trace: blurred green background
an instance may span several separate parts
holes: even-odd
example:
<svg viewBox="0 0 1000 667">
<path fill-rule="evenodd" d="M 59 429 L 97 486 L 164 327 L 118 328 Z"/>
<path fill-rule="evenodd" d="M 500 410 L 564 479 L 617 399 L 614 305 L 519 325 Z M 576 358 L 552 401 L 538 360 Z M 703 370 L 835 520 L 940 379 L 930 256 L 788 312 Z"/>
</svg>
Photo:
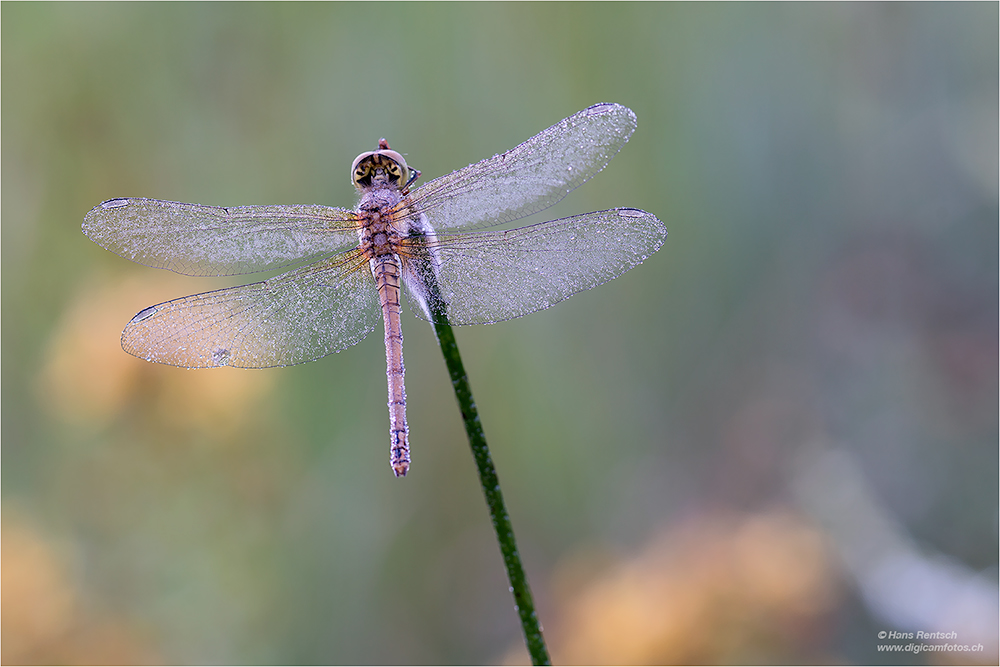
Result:
<svg viewBox="0 0 1000 667">
<path fill-rule="evenodd" d="M 219 284 L 133 265 L 91 243 L 79 230 L 86 211 L 111 196 L 141 196 L 218 205 L 286 203 L 353 204 L 350 161 L 384 137 L 429 179 L 507 149 L 587 105 L 614 100 L 635 110 L 639 129 L 607 170 L 536 220 L 625 205 L 655 212 L 670 231 L 662 251 L 614 282 L 518 321 L 457 331 L 554 659 L 563 663 L 993 662 L 997 659 L 998 434 L 998 4 L 199 4 L 2 4 L 2 388 L 3 662 L 343 663 L 483 663 L 526 660 L 499 555 L 442 361 L 427 323 L 404 316 L 413 467 L 400 481 L 389 471 L 382 335 L 315 363 L 265 371 L 189 371 L 146 364 L 121 352 L 118 333 L 135 311 Z M 877 632 L 955 631 L 957 644 L 983 644 L 980 653 L 885 654 L 877 649 Z"/>
</svg>

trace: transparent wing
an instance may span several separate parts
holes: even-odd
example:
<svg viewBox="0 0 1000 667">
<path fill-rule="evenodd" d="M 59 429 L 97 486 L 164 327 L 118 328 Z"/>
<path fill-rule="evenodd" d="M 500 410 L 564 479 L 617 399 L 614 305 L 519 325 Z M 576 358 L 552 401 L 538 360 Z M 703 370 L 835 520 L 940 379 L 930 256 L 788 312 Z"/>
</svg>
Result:
<svg viewBox="0 0 1000 667">
<path fill-rule="evenodd" d="M 318 205 L 294 205 L 217 207 L 141 198 L 120 198 L 103 202 L 88 213 L 83 223 L 83 232 L 101 246 L 125 258 L 150 267 L 164 268 L 186 275 L 198 276 L 243 274 L 280 268 L 342 250 L 357 243 L 355 214 L 348 210 Z"/>
<path fill-rule="evenodd" d="M 662 246 L 666 236 L 664 225 L 653 215 L 637 209 L 620 208 L 585 214 L 505 231 L 440 234 L 437 239 L 429 242 L 423 258 L 410 256 L 405 260 L 407 284 L 418 316 L 430 320 L 442 303 L 436 299 L 431 283 L 436 280 L 449 323 L 462 325 L 500 322 L 546 308 L 576 293 L 605 283 L 639 264 Z"/>
<path fill-rule="evenodd" d="M 436 179 L 415 190 L 410 198 L 427 217 L 435 230 L 474 225 L 489 226 L 515 220 L 553 205 L 604 168 L 627 141 L 636 127 L 636 117 L 630 109 L 616 104 L 600 104 L 588 108 L 559 122 L 511 150 Z"/>
<path fill-rule="evenodd" d="M 123 330 L 122 347 L 129 353 L 149 361 L 189 368 L 225 366 L 256 368 L 293 365 L 313 360 L 356 344 L 372 331 L 379 321 L 378 294 L 366 259 L 356 250 L 280 275 L 266 281 L 189 296 L 150 307 L 137 314 Z"/>
</svg>

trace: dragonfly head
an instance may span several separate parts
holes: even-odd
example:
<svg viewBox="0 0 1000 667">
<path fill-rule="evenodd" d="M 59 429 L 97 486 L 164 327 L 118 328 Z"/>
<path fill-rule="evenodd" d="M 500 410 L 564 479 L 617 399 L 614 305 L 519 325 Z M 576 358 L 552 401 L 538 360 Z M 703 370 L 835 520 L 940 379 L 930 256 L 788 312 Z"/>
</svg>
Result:
<svg viewBox="0 0 1000 667">
<path fill-rule="evenodd" d="M 352 182 L 358 190 L 365 190 L 375 187 L 388 187 L 403 188 L 409 181 L 409 169 L 402 155 L 390 149 L 386 139 L 380 139 L 377 150 L 360 154 L 354 161 L 352 165 Z"/>
</svg>

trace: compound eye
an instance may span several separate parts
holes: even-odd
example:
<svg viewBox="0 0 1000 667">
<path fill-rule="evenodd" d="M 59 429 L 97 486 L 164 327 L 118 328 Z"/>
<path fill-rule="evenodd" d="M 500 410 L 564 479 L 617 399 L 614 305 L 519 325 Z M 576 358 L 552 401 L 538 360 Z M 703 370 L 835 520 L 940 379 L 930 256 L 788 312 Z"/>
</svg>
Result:
<svg viewBox="0 0 1000 667">
<path fill-rule="evenodd" d="M 351 172 L 352 184 L 358 188 L 364 187 L 370 185 L 372 166 L 371 158 L 377 152 L 366 152 L 358 156 L 354 161 L 352 165 Z"/>
<path fill-rule="evenodd" d="M 400 186 L 406 182 L 408 177 L 408 168 L 402 155 L 395 151 L 387 149 L 378 150 L 376 155 L 373 159 L 377 160 L 385 169 L 390 181 L 396 186 Z"/>
</svg>

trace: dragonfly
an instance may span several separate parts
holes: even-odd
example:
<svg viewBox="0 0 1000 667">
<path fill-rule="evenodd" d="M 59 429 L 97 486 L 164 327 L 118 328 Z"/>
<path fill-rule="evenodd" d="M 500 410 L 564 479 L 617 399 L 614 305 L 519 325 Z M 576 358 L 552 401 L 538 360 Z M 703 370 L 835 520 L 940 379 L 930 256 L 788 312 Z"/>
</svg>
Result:
<svg viewBox="0 0 1000 667">
<path fill-rule="evenodd" d="M 136 263 L 192 276 L 226 276 L 290 269 L 263 281 L 178 298 L 140 310 L 125 326 L 121 339 L 123 350 L 147 361 L 187 368 L 231 367 L 265 368 L 309 362 L 357 344 L 382 322 L 386 352 L 390 433 L 390 466 L 397 477 L 405 476 L 410 466 L 401 323 L 401 292 L 405 290 L 412 312 L 426 321 L 459 325 L 495 323 L 527 315 L 606 282 L 643 262 L 663 245 L 667 231 L 657 216 L 634 208 L 614 208 L 511 229 L 488 230 L 548 208 L 603 169 L 629 139 L 636 127 L 635 113 L 622 105 L 607 103 L 591 106 L 553 125 L 514 148 L 411 189 L 420 174 L 382 138 L 375 150 L 362 153 L 352 162 L 351 179 L 360 196 L 354 210 L 320 205 L 264 205 L 219 207 L 142 198 L 118 198 L 104 201 L 85 215 L 82 232 L 102 247 Z"/>
</svg>

